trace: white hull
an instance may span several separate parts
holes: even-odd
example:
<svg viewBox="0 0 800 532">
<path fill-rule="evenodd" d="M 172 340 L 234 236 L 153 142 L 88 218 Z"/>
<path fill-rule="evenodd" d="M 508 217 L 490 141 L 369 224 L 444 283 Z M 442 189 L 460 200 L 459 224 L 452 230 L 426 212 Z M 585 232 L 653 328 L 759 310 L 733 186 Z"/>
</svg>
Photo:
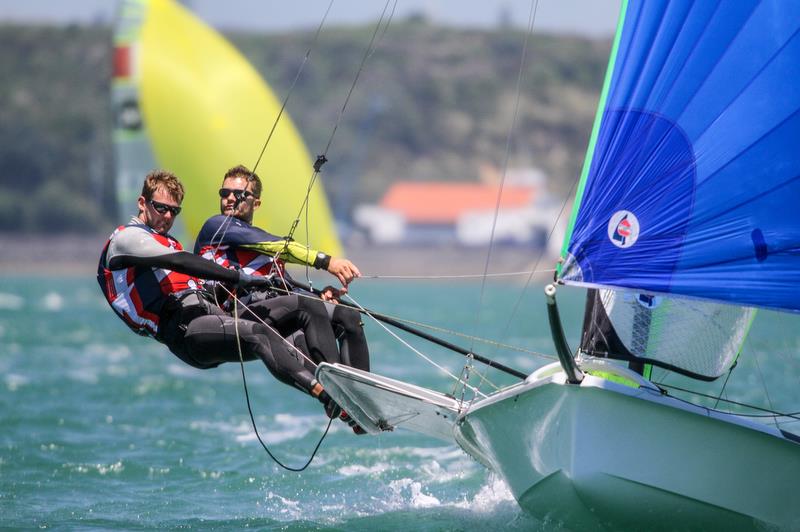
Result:
<svg viewBox="0 0 800 532">
<path fill-rule="evenodd" d="M 661 394 L 640 376 L 621 368 L 611 370 L 645 387 L 628 386 L 588 375 L 580 385 L 568 385 L 557 363 L 539 370 L 522 383 L 475 403 L 456 423 L 455 439 L 467 452 L 502 476 L 523 508 L 535 516 L 559 522 L 578 529 L 605 525 L 637 529 L 747 529 L 767 523 L 789 530 L 800 530 L 800 445 L 782 436 L 781 432 L 703 409 Z M 601 369 L 614 368 L 601 363 L 591 363 Z"/>
</svg>

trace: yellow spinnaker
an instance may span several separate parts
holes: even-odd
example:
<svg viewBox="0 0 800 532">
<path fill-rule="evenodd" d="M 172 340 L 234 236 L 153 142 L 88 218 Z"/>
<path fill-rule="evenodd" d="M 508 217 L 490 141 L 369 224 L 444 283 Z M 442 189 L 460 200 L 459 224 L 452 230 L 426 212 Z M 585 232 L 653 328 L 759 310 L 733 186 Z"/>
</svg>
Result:
<svg viewBox="0 0 800 532">
<path fill-rule="evenodd" d="M 144 122 L 156 160 L 160 166 L 177 174 L 187 187 L 182 216 L 184 226 L 193 239 L 207 217 L 219 213 L 218 189 L 226 169 L 240 163 L 252 168 L 280 109 L 280 103 L 258 74 L 227 40 L 172 0 L 149 0 L 137 50 L 140 85 L 140 104 Z M 256 212 L 255 224 L 279 236 L 286 236 L 302 204 L 313 169 L 310 156 L 288 115 L 284 112 L 257 171 L 264 183 L 261 208 Z M 321 183 L 317 182 L 309 199 L 309 245 L 335 255 L 341 255 L 341 248 Z M 305 216 L 293 235 L 297 241 L 306 243 Z"/>
</svg>

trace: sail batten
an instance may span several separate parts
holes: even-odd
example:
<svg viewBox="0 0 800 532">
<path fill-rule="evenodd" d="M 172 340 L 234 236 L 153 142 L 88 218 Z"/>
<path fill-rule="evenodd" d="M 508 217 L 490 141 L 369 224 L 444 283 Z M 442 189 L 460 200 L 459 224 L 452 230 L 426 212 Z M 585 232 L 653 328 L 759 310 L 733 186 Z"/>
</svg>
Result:
<svg viewBox="0 0 800 532">
<path fill-rule="evenodd" d="M 800 202 L 800 150 L 796 148 L 800 133 L 800 18 L 800 3 L 765 0 L 758 2 L 697 2 L 633 1 L 627 3 L 617 36 L 620 52 L 610 64 L 610 86 L 603 104 L 597 139 L 587 157 L 573 224 L 562 258 L 561 281 L 591 286 L 617 288 L 800 312 L 800 219 L 794 211 Z"/>
</svg>

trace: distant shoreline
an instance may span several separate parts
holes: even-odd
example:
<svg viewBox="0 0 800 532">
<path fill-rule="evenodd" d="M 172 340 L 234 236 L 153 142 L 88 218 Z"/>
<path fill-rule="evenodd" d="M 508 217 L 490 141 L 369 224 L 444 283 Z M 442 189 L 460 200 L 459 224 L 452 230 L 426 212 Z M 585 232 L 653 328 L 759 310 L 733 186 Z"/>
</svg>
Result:
<svg viewBox="0 0 800 532">
<path fill-rule="evenodd" d="M 18 277 L 42 275 L 57 275 L 75 277 L 94 277 L 101 248 L 108 235 L 21 236 L 0 234 L 0 249 L 4 250 L 0 258 L 0 277 Z M 484 272 L 487 253 L 486 247 L 469 248 L 457 246 L 413 245 L 391 246 L 351 245 L 346 247 L 346 256 L 356 264 L 365 276 L 451 276 L 480 275 Z M 527 272 L 533 268 L 539 251 L 517 247 L 503 246 L 493 249 L 489 273 Z M 538 265 L 538 270 L 552 270 L 555 259 L 551 257 L 543 257 Z M 544 278 L 553 276 L 549 271 L 536 276 Z M 521 275 L 514 278 L 525 280 L 527 276 Z"/>
<path fill-rule="evenodd" d="M 0 248 L 4 251 L 0 257 L 0 275 L 7 277 L 18 277 L 42 275 L 89 276 L 93 277 L 96 273 L 97 263 L 101 249 L 108 235 L 73 235 L 51 236 L 29 235 L 23 236 L 0 234 Z"/>
</svg>

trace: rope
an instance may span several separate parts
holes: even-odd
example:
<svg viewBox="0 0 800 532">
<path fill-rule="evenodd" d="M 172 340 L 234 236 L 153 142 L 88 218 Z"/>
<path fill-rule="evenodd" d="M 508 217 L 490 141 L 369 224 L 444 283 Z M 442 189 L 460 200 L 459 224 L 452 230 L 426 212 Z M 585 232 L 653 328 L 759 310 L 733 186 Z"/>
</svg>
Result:
<svg viewBox="0 0 800 532">
<path fill-rule="evenodd" d="M 240 305 L 256 319 L 249 321 L 256 321 L 263 325 L 278 336 L 287 347 L 297 353 L 310 363 L 316 366 L 316 362 L 315 362 L 301 350 L 286 339 L 273 327 L 263 319 L 251 311 L 247 305 L 243 302 L 232 292 L 222 284 L 223 289 L 232 297 L 234 306 L 234 313 L 235 323 L 238 323 L 237 306 Z M 237 330 L 237 339 L 238 337 L 238 328 Z"/>
<path fill-rule="evenodd" d="M 531 2 L 531 14 L 529 17 L 529 25 L 523 43 L 523 48 L 516 86 L 516 90 L 514 108 L 511 124 L 507 135 L 503 163 L 503 167 L 495 205 L 488 248 L 482 278 L 478 308 L 475 320 L 475 328 L 477 331 L 477 326 L 480 320 L 480 312 L 483 302 L 485 291 L 485 286 L 491 259 L 492 252 L 494 247 L 495 234 L 505 182 L 507 177 L 508 164 L 510 156 L 511 143 L 519 112 L 519 105 L 521 94 L 521 86 L 523 75 L 528 43 L 528 38 L 532 30 L 532 26 L 535 15 L 534 5 L 539 3 L 535 0 Z"/>
<path fill-rule="evenodd" d="M 254 432 L 258 440 L 262 447 L 272 460 L 283 469 L 294 472 L 302 472 L 311 464 L 328 433 L 333 422 L 333 418 L 329 418 L 327 426 L 308 459 L 304 465 L 296 468 L 285 464 L 273 454 L 262 439 L 258 429 L 252 409 L 246 378 L 243 355 L 238 327 L 238 319 L 237 304 L 238 298 L 234 298 L 234 314 L 233 312 L 236 341 L 240 364 L 243 386 L 249 415 Z"/>
<path fill-rule="evenodd" d="M 320 157 L 327 160 L 326 156 L 332 144 L 333 140 L 345 111 L 359 79 L 369 58 L 373 55 L 377 47 L 375 44 L 376 37 L 380 29 L 390 2 L 390 0 L 387 0 L 365 52 L 350 88 L 341 108 L 323 153 Z M 394 7 L 386 21 L 386 25 L 381 36 L 381 40 L 388 29 L 394 14 Z M 395 8 L 398 0 L 395 0 Z M 317 168 L 315 174 L 320 170 Z M 313 181 L 309 186 L 313 186 Z"/>
<path fill-rule="evenodd" d="M 280 461 L 270 450 L 261 438 L 253 413 L 247 383 L 238 325 L 238 307 L 240 303 L 249 310 L 223 283 L 217 283 L 233 298 L 234 306 L 233 315 L 237 349 L 239 355 L 243 386 L 248 410 L 253 429 L 261 446 L 274 462 L 284 469 L 295 472 L 300 472 L 306 469 L 313 460 L 330 429 L 333 419 L 329 419 L 326 429 L 305 464 L 298 468 L 289 466 Z M 304 200 L 297 217 L 293 223 L 287 238 L 287 244 L 291 240 L 304 208 L 306 215 L 306 241 L 309 242 L 308 227 L 308 206 L 309 196 L 321 167 L 327 159 L 326 155 L 332 143 L 334 136 L 359 77 L 369 56 L 374 52 L 373 45 L 377 33 L 381 25 L 389 4 L 387 0 L 377 26 L 349 92 L 340 112 L 323 154 L 319 156 L 309 183 Z M 255 173 L 269 144 L 302 72 L 318 39 L 333 4 L 331 0 L 317 29 L 311 44 L 307 50 L 273 123 L 256 161 L 250 173 Z M 232 217 L 228 215 L 209 241 L 213 244 L 221 229 L 222 233 L 214 251 L 215 256 L 223 241 Z M 269 324 L 251 312 L 261 323 L 275 333 L 287 345 L 313 364 L 308 356 L 275 331 Z M 288 287 L 281 271 L 277 264 L 280 255 L 280 251 L 273 259 L 272 263 L 276 265 L 279 277 L 287 289 Z M 219 305 L 215 289 L 214 294 L 215 302 Z M 388 20 L 382 36 L 388 28 Z M 308 278 L 308 266 L 306 268 Z"/>
<path fill-rule="evenodd" d="M 308 204 L 310 194 L 323 165 L 328 161 L 327 154 L 332 144 L 334 137 L 359 78 L 367 61 L 373 54 L 378 47 L 374 45 L 376 36 L 381 26 L 390 0 L 387 0 L 364 56 L 337 118 L 327 144 L 322 154 L 318 156 L 313 167 L 314 171 L 310 179 L 304 200 L 297 217 L 293 223 L 287 238 L 287 246 L 292 237 L 299 221 L 300 213 L 305 212 L 305 233 L 306 248 L 311 240 L 309 232 L 310 228 Z M 395 0 L 390 14 L 384 27 L 378 42 L 382 40 L 387 31 L 395 12 L 398 0 Z M 306 264 L 305 270 L 307 283 L 313 288 L 313 283 L 309 274 L 308 264 Z M 276 255 L 276 259 L 280 256 L 280 252 Z"/>
<path fill-rule="evenodd" d="M 330 429 L 333 419 L 329 419 L 327 426 L 306 463 L 298 468 L 288 466 L 280 461 L 269 449 L 261 437 L 253 413 L 247 383 L 238 325 L 238 305 L 241 301 L 222 283 L 215 283 L 219 286 L 233 298 L 234 306 L 233 315 L 237 349 L 239 357 L 244 392 L 249 415 L 254 432 L 261 446 L 274 462 L 287 471 L 300 472 L 306 469 L 313 460 Z M 331 0 L 319 24 L 311 44 L 307 50 L 279 110 L 255 163 L 252 168 L 251 174 L 255 173 L 281 119 L 299 78 L 317 42 L 322 29 L 333 5 L 333 0 Z M 214 249 L 215 256 L 223 242 L 232 217 L 228 215 L 212 236 L 210 242 L 213 247 L 215 239 L 222 229 L 222 233 Z M 256 316 L 260 322 L 280 337 L 288 346 L 310 361 L 308 357 L 274 330 L 270 325 Z M 283 276 L 275 256 L 274 264 L 282 281 Z M 221 307 L 216 290 L 213 290 L 214 299 L 216 304 Z"/>
</svg>

